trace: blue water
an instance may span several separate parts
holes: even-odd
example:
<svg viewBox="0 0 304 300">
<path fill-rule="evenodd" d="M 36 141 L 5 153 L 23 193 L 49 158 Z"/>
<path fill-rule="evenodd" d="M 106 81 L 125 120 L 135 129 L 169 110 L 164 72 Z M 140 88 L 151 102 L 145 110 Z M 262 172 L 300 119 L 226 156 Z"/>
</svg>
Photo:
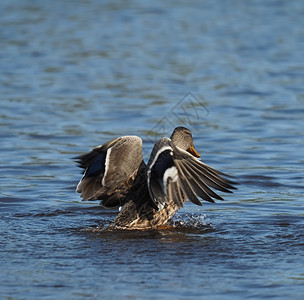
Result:
<svg viewBox="0 0 304 300">
<path fill-rule="evenodd" d="M 103 1 L 92 0 L 58 1 L 2 0 L 0 4 L 0 208 L 1 266 L 0 299 L 196 299 L 302 299 L 304 294 L 304 206 L 303 202 L 304 146 L 303 130 L 304 124 L 304 2 L 300 1 Z M 144 141 L 144 155 L 147 160 L 156 137 L 167 135 L 179 124 L 192 129 L 196 148 L 204 162 L 235 177 L 240 184 L 235 194 L 223 195 L 225 202 L 205 203 L 201 208 L 188 202 L 173 219 L 177 227 L 171 230 L 136 232 L 110 232 L 98 230 L 115 218 L 117 211 L 103 209 L 94 202 L 82 202 L 74 190 L 81 175 L 72 158 L 112 138 L 127 134 L 140 135 Z"/>
</svg>

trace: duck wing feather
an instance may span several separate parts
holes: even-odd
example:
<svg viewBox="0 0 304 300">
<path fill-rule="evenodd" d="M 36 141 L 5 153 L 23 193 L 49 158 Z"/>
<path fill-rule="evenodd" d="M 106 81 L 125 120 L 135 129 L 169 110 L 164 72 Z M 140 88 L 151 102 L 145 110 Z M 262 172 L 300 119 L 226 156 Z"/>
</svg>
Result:
<svg viewBox="0 0 304 300">
<path fill-rule="evenodd" d="M 90 152 L 75 158 L 78 163 L 78 166 L 84 169 L 83 176 L 77 186 L 76 191 L 81 194 L 82 200 L 102 200 L 101 205 L 108 207 L 113 207 L 122 205 L 122 203 L 128 191 L 131 187 L 137 173 L 139 167 L 142 162 L 142 140 L 136 136 L 124 136 L 112 140 L 100 146 L 96 147 Z"/>
<path fill-rule="evenodd" d="M 152 200 L 157 207 L 161 209 L 166 205 L 173 202 L 181 208 L 187 197 L 192 202 L 198 205 L 202 205 L 198 197 L 206 201 L 212 202 L 216 199 L 223 200 L 223 198 L 213 191 L 212 188 L 225 192 L 232 192 L 231 189 L 235 189 L 234 182 L 224 177 L 231 177 L 205 164 L 186 151 L 178 147 L 168 138 L 161 138 L 155 145 L 151 154 L 147 167 L 147 183 L 150 195 Z"/>
</svg>

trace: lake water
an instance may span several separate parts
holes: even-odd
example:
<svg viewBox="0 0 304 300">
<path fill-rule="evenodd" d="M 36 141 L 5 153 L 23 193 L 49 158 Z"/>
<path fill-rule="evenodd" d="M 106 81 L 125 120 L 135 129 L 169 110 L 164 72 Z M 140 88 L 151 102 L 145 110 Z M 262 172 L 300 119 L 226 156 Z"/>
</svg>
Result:
<svg viewBox="0 0 304 300">
<path fill-rule="evenodd" d="M 1 272 L 0 299 L 181 299 L 304 299 L 304 205 L 303 201 L 304 151 L 304 1 L 292 1 L 102 1 L 92 0 L 58 1 L 2 0 L 0 4 L 0 142 L 0 202 Z M 113 232 L 97 230 L 115 218 L 116 210 L 104 210 L 95 202 L 82 202 L 74 190 L 81 175 L 72 158 L 114 137 L 129 134 L 140 135 L 144 141 L 144 154 L 147 159 L 156 137 L 169 134 L 178 124 L 192 129 L 196 147 L 204 162 L 235 177 L 240 184 L 234 194 L 222 195 L 226 199 L 215 204 L 205 203 L 201 208 L 188 202 L 174 218 L 177 228 L 171 230 L 136 232 Z"/>
</svg>

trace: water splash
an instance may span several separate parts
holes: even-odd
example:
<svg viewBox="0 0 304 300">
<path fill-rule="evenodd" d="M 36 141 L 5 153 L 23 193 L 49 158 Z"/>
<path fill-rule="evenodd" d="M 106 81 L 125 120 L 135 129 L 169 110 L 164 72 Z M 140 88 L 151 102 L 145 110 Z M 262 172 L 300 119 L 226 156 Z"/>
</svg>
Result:
<svg viewBox="0 0 304 300">
<path fill-rule="evenodd" d="M 174 227 L 183 228 L 194 228 L 192 229 L 204 228 L 208 227 L 209 228 L 211 227 L 211 223 L 207 218 L 206 214 L 200 215 L 199 215 L 192 213 L 191 214 L 185 213 L 187 214 L 179 215 L 172 220 L 172 224 Z"/>
<path fill-rule="evenodd" d="M 161 231 L 179 231 L 188 230 L 192 231 L 201 230 L 207 230 L 213 228 L 210 220 L 208 220 L 206 214 L 200 215 L 202 214 L 186 213 L 187 214 L 176 215 L 172 220 L 168 222 L 168 226 L 160 229 L 130 230 L 133 231 L 156 231 L 154 230 Z M 113 219 L 102 219 L 97 226 L 95 225 L 88 228 L 83 228 L 82 231 L 96 232 L 115 231 L 124 231 L 126 230 L 109 228 L 112 223 Z"/>
</svg>

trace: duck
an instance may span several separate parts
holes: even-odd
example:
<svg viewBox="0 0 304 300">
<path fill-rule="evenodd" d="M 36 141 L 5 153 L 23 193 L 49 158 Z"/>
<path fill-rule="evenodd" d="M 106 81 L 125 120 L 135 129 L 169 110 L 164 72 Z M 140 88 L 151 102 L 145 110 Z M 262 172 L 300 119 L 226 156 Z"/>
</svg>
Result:
<svg viewBox="0 0 304 300">
<path fill-rule="evenodd" d="M 200 155 L 194 147 L 192 133 L 187 127 L 179 126 L 174 129 L 170 137 L 160 138 L 154 146 L 147 164 L 143 161 L 142 139 L 137 136 L 124 136 L 116 138 L 94 148 L 89 152 L 75 158 L 79 167 L 83 169 L 83 175 L 76 188 L 83 201 L 89 201 L 100 200 L 100 205 L 106 208 L 120 207 L 118 215 L 107 229 L 145 230 L 150 229 L 160 229 L 167 228 L 170 220 L 184 204 L 187 199 L 197 205 L 202 206 L 200 199 L 210 202 L 215 202 L 214 199 L 223 200 L 213 189 L 230 194 L 236 187 L 230 176 L 215 169 L 199 160 Z"/>
</svg>

